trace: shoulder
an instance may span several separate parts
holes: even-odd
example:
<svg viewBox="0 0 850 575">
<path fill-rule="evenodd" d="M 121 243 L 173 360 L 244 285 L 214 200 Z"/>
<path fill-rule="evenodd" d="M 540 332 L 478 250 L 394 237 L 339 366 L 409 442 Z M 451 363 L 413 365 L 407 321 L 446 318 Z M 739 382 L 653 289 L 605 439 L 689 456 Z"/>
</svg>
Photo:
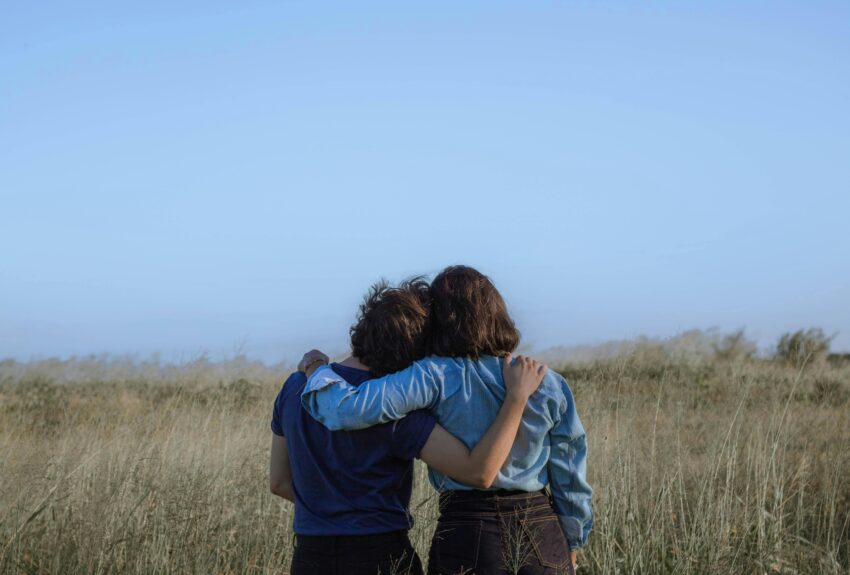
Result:
<svg viewBox="0 0 850 575">
<path fill-rule="evenodd" d="M 296 394 L 300 394 L 307 381 L 306 375 L 303 372 L 297 371 L 291 374 L 285 381 L 280 391 L 279 390 L 277 401 L 280 402 L 284 401 L 286 398 Z"/>
<path fill-rule="evenodd" d="M 429 356 L 420 360 L 416 361 L 413 365 L 419 368 L 430 372 L 434 374 L 442 374 L 455 372 L 472 371 L 478 372 L 483 371 L 494 371 L 501 374 L 501 367 L 500 358 L 489 356 L 483 356 L 478 359 L 474 359 L 466 357 L 457 357 Z"/>
<path fill-rule="evenodd" d="M 550 368 L 548 368 L 541 385 L 545 386 L 553 391 L 564 393 L 570 389 L 566 379 L 558 372 Z"/>
<path fill-rule="evenodd" d="M 503 382 L 503 365 L 504 359 L 500 357 L 488 355 L 484 355 L 476 359 L 468 358 L 455 358 L 457 362 L 457 366 L 464 371 L 465 375 L 469 373 L 469 377 L 474 380 L 481 380 L 487 382 Z"/>
<path fill-rule="evenodd" d="M 463 358 L 457 358 L 431 355 L 416 361 L 411 365 L 421 369 L 428 370 L 442 370 L 459 365 L 463 360 Z"/>
<path fill-rule="evenodd" d="M 540 387 L 542 393 L 553 400 L 557 406 L 558 411 L 562 413 L 568 409 L 570 403 L 574 402 L 572 392 L 567 381 L 564 376 L 550 368 L 545 375 Z"/>
<path fill-rule="evenodd" d="M 288 386 L 291 387 L 301 385 L 303 385 L 307 380 L 306 374 L 300 371 L 296 371 L 289 376 L 284 383 L 284 389 Z"/>
<path fill-rule="evenodd" d="M 431 355 L 416 361 L 404 371 L 409 371 L 413 374 L 418 373 L 432 377 L 437 380 L 442 380 L 446 377 L 465 370 L 465 358 L 459 358 L 436 356 Z"/>
</svg>

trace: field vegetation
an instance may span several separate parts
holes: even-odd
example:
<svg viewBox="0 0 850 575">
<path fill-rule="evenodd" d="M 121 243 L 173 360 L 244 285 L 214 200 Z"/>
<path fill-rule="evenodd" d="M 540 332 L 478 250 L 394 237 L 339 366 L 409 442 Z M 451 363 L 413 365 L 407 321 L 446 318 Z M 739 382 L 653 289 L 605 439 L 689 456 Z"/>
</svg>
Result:
<svg viewBox="0 0 850 575">
<path fill-rule="evenodd" d="M 787 356 L 759 358 L 743 336 L 730 335 L 688 344 L 643 340 L 629 345 L 622 353 L 557 366 L 572 385 L 589 438 L 589 477 L 595 489 L 595 526 L 588 548 L 580 554 L 580 573 L 849 573 L 850 564 L 850 363 L 839 357 L 828 362 L 823 349 L 786 339 Z M 0 365 L 0 573 L 285 573 L 292 551 L 292 506 L 268 493 L 267 476 L 270 406 L 287 372 L 286 365 L 268 366 L 241 358 L 217 364 L 205 358 L 180 366 L 104 358 L 45 361 L 25 364 L 7 360 Z M 436 497 L 419 465 L 413 508 L 417 523 L 411 535 L 424 560 L 437 515 Z"/>
</svg>

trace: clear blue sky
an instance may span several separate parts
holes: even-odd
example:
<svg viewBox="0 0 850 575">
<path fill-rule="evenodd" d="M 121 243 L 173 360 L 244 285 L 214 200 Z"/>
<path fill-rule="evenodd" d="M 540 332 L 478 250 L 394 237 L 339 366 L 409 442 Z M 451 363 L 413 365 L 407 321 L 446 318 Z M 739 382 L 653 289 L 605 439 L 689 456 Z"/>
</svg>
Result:
<svg viewBox="0 0 850 575">
<path fill-rule="evenodd" d="M 850 5 L 846 2 L 337 2 L 13 2 L 3 3 L 0 41 L 0 357 L 28 358 L 101 352 L 180 357 L 205 349 L 220 355 L 240 350 L 267 360 L 296 358 L 307 345 L 343 350 L 358 301 L 370 283 L 383 276 L 392 280 L 458 263 L 474 265 L 495 279 L 530 346 L 589 343 L 644 334 L 663 337 L 694 327 L 746 328 L 765 346 L 786 330 L 815 325 L 839 334 L 833 347 L 850 351 Z"/>
</svg>

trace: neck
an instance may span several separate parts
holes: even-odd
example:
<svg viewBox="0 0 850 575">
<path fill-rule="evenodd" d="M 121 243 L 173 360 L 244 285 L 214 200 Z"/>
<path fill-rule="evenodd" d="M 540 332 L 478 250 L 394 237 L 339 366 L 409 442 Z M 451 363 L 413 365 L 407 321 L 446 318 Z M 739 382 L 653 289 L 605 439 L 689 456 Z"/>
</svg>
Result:
<svg viewBox="0 0 850 575">
<path fill-rule="evenodd" d="M 343 360 L 339 364 L 344 366 L 367 371 L 370 371 L 370 368 L 361 362 L 359 359 L 352 355 Z"/>
</svg>

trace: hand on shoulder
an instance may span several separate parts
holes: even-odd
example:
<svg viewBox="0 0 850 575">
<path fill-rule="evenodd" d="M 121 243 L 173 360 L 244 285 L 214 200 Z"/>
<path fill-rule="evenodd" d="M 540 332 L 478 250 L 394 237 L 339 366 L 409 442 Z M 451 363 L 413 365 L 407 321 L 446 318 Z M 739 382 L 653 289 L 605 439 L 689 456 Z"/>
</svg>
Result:
<svg viewBox="0 0 850 575">
<path fill-rule="evenodd" d="M 298 365 L 297 370 L 304 373 L 308 378 L 322 365 L 327 365 L 329 362 L 329 357 L 321 351 L 314 349 L 304 354 L 304 355 Z"/>
</svg>

